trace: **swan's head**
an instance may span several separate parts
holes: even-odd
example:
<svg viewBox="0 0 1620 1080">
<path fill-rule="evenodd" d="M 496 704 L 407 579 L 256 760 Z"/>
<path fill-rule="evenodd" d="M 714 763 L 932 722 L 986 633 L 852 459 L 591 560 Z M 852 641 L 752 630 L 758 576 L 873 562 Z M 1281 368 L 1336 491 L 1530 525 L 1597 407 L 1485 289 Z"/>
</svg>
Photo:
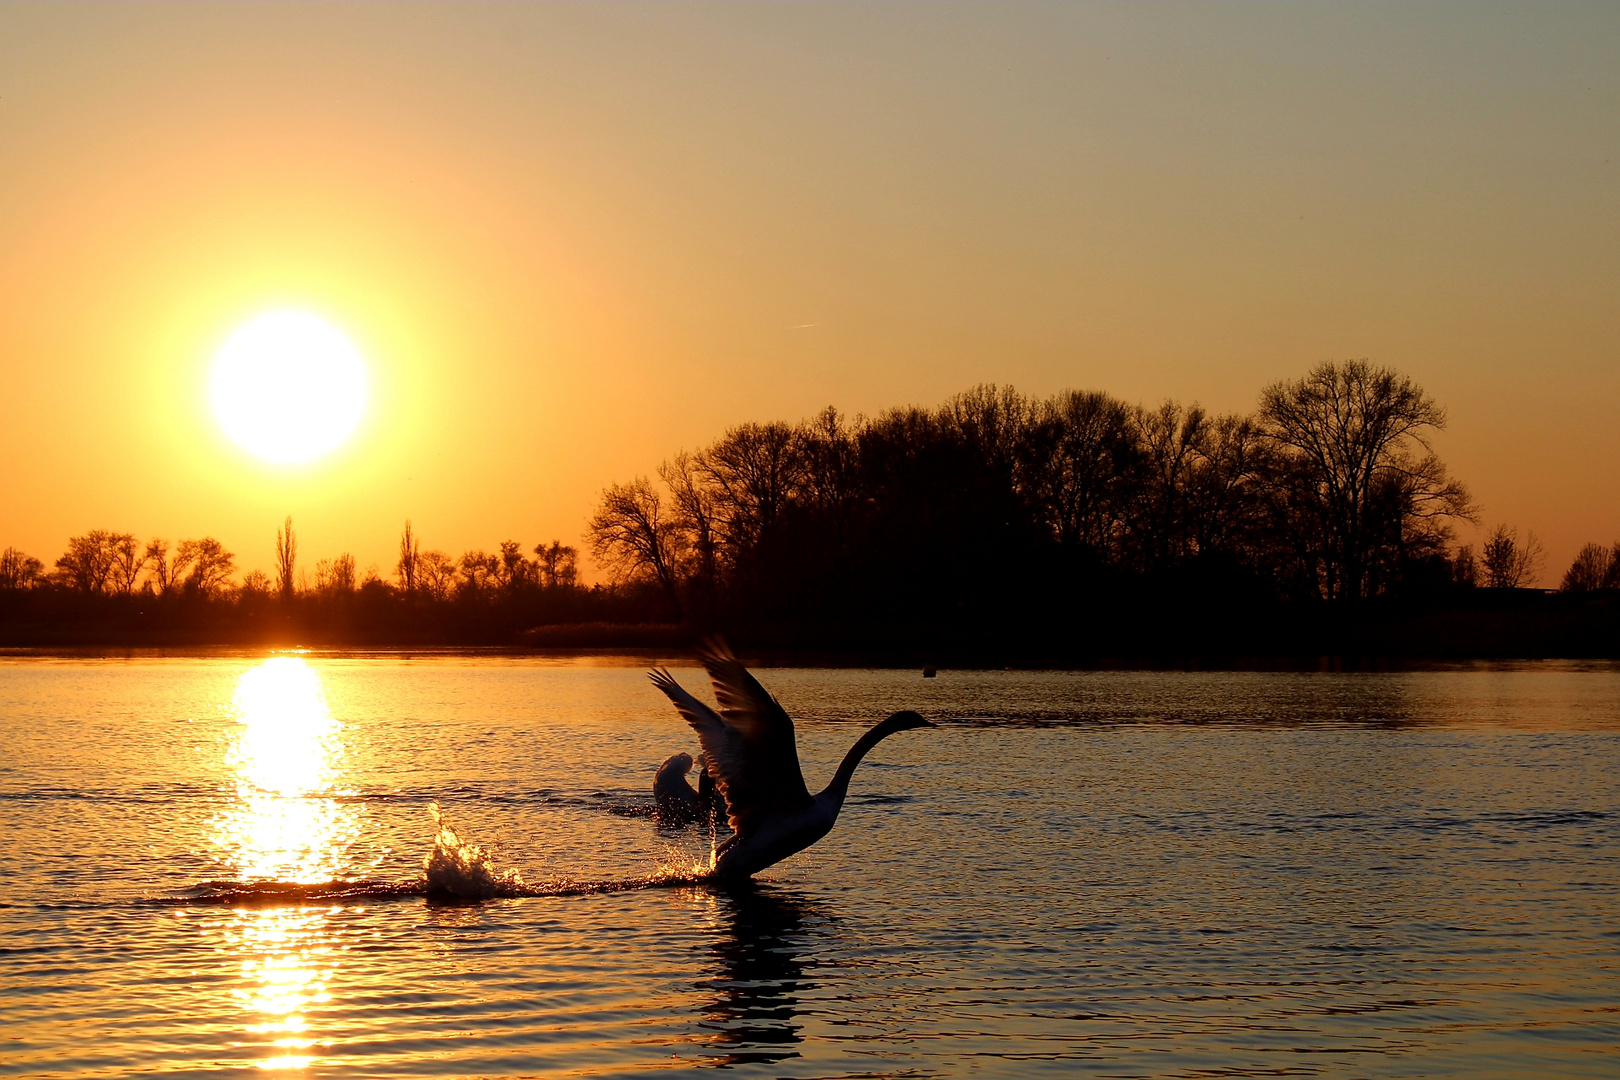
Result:
<svg viewBox="0 0 1620 1080">
<path fill-rule="evenodd" d="M 924 727 L 935 727 L 935 725 L 914 711 L 907 710 L 894 713 L 884 722 L 884 726 L 891 731 L 901 731 Z"/>
<path fill-rule="evenodd" d="M 693 768 L 693 758 L 688 754 L 683 752 L 670 756 L 659 768 L 657 773 L 658 777 L 671 776 L 684 777 Z"/>
</svg>

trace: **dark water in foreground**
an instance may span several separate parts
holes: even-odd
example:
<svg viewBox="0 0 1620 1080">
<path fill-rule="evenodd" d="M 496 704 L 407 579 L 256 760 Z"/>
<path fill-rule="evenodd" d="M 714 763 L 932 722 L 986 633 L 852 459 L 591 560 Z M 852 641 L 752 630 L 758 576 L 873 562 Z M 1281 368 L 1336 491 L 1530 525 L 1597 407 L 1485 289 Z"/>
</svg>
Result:
<svg viewBox="0 0 1620 1080">
<path fill-rule="evenodd" d="M 1614 1077 L 1620 1068 L 1620 669 L 1553 665 L 1406 674 L 956 673 L 776 669 L 760 673 L 797 718 L 807 780 L 818 789 L 864 724 L 909 706 L 945 723 L 884 742 L 860 771 L 834 834 L 744 893 L 689 884 L 439 905 L 414 895 L 313 896 L 287 885 L 244 906 L 200 902 L 252 881 L 416 880 L 434 837 L 429 802 L 533 887 L 683 874 L 707 860 L 708 835 L 657 829 L 647 817 L 653 768 L 695 741 L 635 667 L 616 661 L 310 659 L 0 661 L 0 1075 L 537 1076 L 731 1068 L 742 1076 L 1149 1076 Z"/>
</svg>

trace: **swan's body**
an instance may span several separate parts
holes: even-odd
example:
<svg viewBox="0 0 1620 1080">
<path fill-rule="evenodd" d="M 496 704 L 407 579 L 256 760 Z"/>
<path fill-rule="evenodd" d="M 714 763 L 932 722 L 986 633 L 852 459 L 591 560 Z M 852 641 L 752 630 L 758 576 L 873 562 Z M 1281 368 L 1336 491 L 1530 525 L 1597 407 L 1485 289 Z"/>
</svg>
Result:
<svg viewBox="0 0 1620 1080">
<path fill-rule="evenodd" d="M 725 820 L 725 806 L 706 768 L 706 763 L 701 756 L 695 761 L 688 753 L 678 753 L 665 760 L 656 773 L 653 787 L 656 818 L 660 824 L 677 826 L 709 821 L 713 816 Z M 699 783 L 696 792 L 688 782 L 687 775 L 695 765 L 699 770 Z"/>
<path fill-rule="evenodd" d="M 714 877 L 745 878 L 810 846 L 831 831 L 841 809 L 855 768 L 876 743 L 898 731 L 932 725 L 915 712 L 898 712 L 865 733 L 846 754 L 828 788 L 813 797 L 805 785 L 799 765 L 792 721 L 776 700 L 752 676 L 721 641 L 710 640 L 697 653 L 710 677 L 720 709 L 718 713 L 689 694 L 665 669 L 649 675 L 698 734 L 705 752 L 706 768 L 726 801 L 733 835 L 718 846 Z"/>
<path fill-rule="evenodd" d="M 694 763 L 690 754 L 678 753 L 667 759 L 657 771 L 654 782 L 655 815 L 660 823 L 676 825 L 697 821 L 701 815 L 698 793 L 692 789 L 686 778 Z"/>
</svg>

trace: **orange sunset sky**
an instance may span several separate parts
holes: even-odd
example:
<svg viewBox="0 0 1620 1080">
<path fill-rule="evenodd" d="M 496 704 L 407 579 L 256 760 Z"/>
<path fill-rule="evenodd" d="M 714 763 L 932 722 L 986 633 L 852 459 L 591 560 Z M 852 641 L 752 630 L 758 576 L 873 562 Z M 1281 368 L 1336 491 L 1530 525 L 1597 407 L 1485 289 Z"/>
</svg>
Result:
<svg viewBox="0 0 1620 1080">
<path fill-rule="evenodd" d="M 346 550 L 389 573 L 400 523 L 412 517 L 425 545 L 448 551 L 557 538 L 577 545 L 597 492 L 745 419 L 798 419 L 830 403 L 850 413 L 937 401 L 984 380 L 1043 394 L 1065 387 L 1101 388 L 1132 401 L 1196 400 L 1215 410 L 1249 410 L 1263 385 L 1329 359 L 1365 357 L 1409 372 L 1452 412 L 1437 449 L 1483 505 L 1483 527 L 1506 521 L 1543 538 L 1552 585 L 1581 542 L 1620 540 L 1620 5 L 1199 5 L 84 5 L 0 5 L 0 540 L 52 562 L 71 534 L 102 527 L 150 537 L 218 536 L 246 569 L 269 568 L 282 515 L 294 515 L 306 565 Z M 353 338 L 371 372 L 371 405 L 355 437 L 330 456 L 296 468 L 263 464 L 226 439 L 208 408 L 209 360 L 232 330 L 263 310 L 290 306 L 318 312 Z"/>
</svg>

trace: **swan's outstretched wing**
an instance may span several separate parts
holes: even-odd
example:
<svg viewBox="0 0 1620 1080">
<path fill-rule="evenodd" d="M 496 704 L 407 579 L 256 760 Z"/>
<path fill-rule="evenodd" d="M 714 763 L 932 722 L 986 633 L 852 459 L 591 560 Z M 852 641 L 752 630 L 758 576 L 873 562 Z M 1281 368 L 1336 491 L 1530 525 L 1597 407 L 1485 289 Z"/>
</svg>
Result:
<svg viewBox="0 0 1620 1080">
<path fill-rule="evenodd" d="M 731 826 L 739 835 L 750 832 L 756 823 L 770 817 L 798 813 L 812 805 L 799 768 L 791 720 L 722 644 L 708 642 L 698 654 L 711 675 L 722 710 L 720 715 L 693 697 L 663 669 L 649 674 L 655 685 L 668 696 L 701 739 L 710 772 L 726 800 Z"/>
<path fill-rule="evenodd" d="M 709 767 L 718 767 L 723 774 L 741 768 L 739 737 L 729 729 L 719 715 L 684 689 L 666 669 L 656 669 L 648 673 L 653 684 L 671 700 L 680 714 L 697 733 Z"/>
<path fill-rule="evenodd" d="M 697 656 L 709 674 L 724 723 L 741 736 L 747 752 L 744 773 L 725 793 L 734 818 L 738 817 L 732 793 L 743 799 L 748 810 L 743 816 L 745 821 L 754 807 L 772 814 L 797 814 L 813 803 L 802 777 L 792 721 L 777 700 L 751 675 L 720 637 L 705 638 L 697 650 Z"/>
</svg>

